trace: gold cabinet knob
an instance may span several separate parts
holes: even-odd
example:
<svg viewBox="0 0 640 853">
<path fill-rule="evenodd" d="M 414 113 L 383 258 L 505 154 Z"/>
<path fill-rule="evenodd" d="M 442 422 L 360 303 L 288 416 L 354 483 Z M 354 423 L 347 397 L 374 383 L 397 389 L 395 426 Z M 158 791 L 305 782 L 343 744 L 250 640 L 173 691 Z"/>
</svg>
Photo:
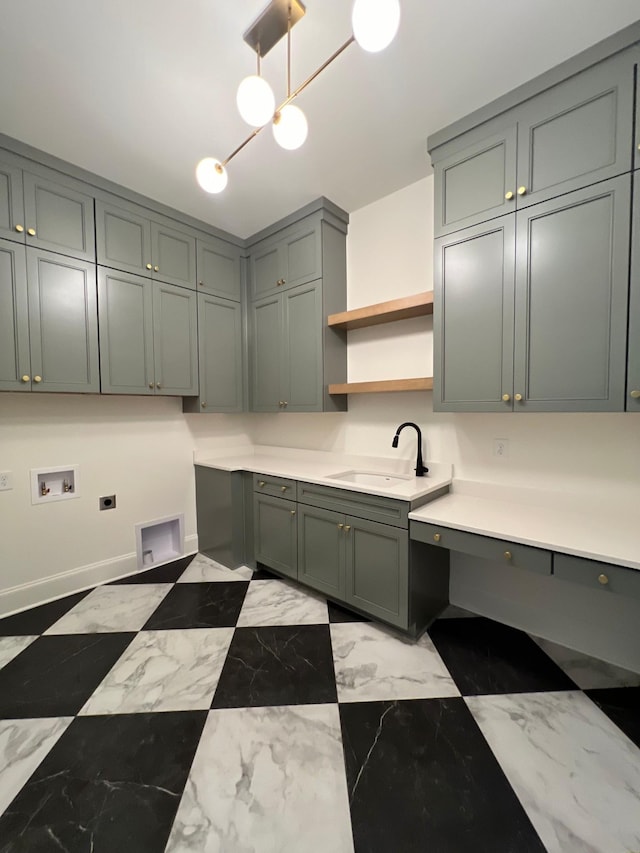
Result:
<svg viewBox="0 0 640 853">
<path fill-rule="evenodd" d="M 636 399 L 640 399 L 640 390 L 633 389 L 630 393 L 631 398 Z"/>
<path fill-rule="evenodd" d="M 283 286 L 286 282 L 285 283 L 285 279 L 282 278 L 278 280 L 277 280 L 276 284 L 278 285 L 276 286 Z"/>
<path fill-rule="evenodd" d="M 345 528 L 345 532 L 349 532 L 351 528 L 351 526 L 349 525 L 345 525 L 344 530 Z"/>
<path fill-rule="evenodd" d="M 154 382 L 149 382 L 148 384 L 150 389 L 153 389 L 154 387 Z"/>
<path fill-rule="evenodd" d="M 162 387 L 160 382 L 157 382 L 156 384 L 156 388 L 159 389 L 163 388 Z"/>
<path fill-rule="evenodd" d="M 508 550 L 504 552 L 504 556 L 506 560 L 511 560 L 512 558 L 512 553 Z"/>
<path fill-rule="evenodd" d="M 15 231 L 19 233 L 23 233 L 24 231 L 24 226 L 20 224 L 17 224 L 15 227 Z"/>
<path fill-rule="evenodd" d="M 338 523 L 337 526 L 338 529 L 344 529 L 344 524 L 342 523 Z"/>
<path fill-rule="evenodd" d="M 506 393 L 502 395 L 502 400 L 505 402 L 509 402 L 511 398 L 509 394 L 507 393 Z"/>
<path fill-rule="evenodd" d="M 441 538 L 441 534 L 437 533 L 435 534 L 434 534 L 433 538 L 435 542 L 440 542 Z"/>
<path fill-rule="evenodd" d="M 21 377 L 21 381 L 24 383 L 29 382 L 30 380 L 30 376 L 25 374 Z"/>
<path fill-rule="evenodd" d="M 207 406 L 206 402 L 201 402 L 201 406 L 202 408 L 206 408 Z"/>
<path fill-rule="evenodd" d="M 154 266 L 154 270 L 155 272 L 159 272 L 159 266 L 155 265 L 157 266 Z"/>
<path fill-rule="evenodd" d="M 34 381 L 35 383 L 39 383 L 42 381 L 42 377 L 38 375 L 34 376 Z"/>
<path fill-rule="evenodd" d="M 147 263 L 146 265 L 146 269 L 148 270 L 152 270 L 153 268 L 151 263 Z"/>
<path fill-rule="evenodd" d="M 259 487 L 262 488 L 266 485 L 265 481 L 259 481 Z"/>
<path fill-rule="evenodd" d="M 282 486 L 281 487 L 281 492 L 286 492 L 288 488 L 288 487 L 284 485 Z"/>
<path fill-rule="evenodd" d="M 598 576 L 598 582 L 602 585 L 607 585 L 609 582 L 608 576 L 606 574 L 602 573 Z"/>
<path fill-rule="evenodd" d="M 512 200 L 514 197 L 514 193 L 511 191 L 507 191 L 509 192 L 505 193 L 505 199 L 508 200 Z"/>
<path fill-rule="evenodd" d="M 291 510 L 290 513 L 291 516 L 295 516 L 296 515 L 296 511 L 295 510 Z"/>
<path fill-rule="evenodd" d="M 284 401 L 283 406 L 286 408 L 288 405 L 288 401 Z"/>
<path fill-rule="evenodd" d="M 525 186 L 520 186 L 517 191 L 518 195 L 523 196 L 526 194 L 527 190 Z"/>
<path fill-rule="evenodd" d="M 515 400 L 519 402 L 520 402 L 523 400 L 523 396 L 521 394 L 517 393 L 516 395 L 515 393 Z"/>
<path fill-rule="evenodd" d="M 34 228 L 30 228 L 27 230 L 27 234 L 30 236 L 36 236 L 36 231 Z"/>
<path fill-rule="evenodd" d="M 284 402 L 283 401 L 279 401 L 279 407 L 283 408 L 282 407 L 284 406 Z"/>
<path fill-rule="evenodd" d="M 198 284 L 201 288 L 202 287 L 204 286 L 204 282 L 203 281 L 199 281 Z"/>
<path fill-rule="evenodd" d="M 639 142 L 638 147 L 637 145 L 639 152 L 640 150 L 640 144 Z"/>
</svg>

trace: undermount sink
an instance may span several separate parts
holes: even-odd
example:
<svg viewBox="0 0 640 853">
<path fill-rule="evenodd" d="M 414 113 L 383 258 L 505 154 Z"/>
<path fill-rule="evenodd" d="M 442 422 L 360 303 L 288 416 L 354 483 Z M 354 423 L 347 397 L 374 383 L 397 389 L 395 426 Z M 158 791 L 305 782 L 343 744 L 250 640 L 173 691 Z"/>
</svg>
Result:
<svg viewBox="0 0 640 853">
<path fill-rule="evenodd" d="M 327 479 L 335 480 L 357 484 L 377 487 L 382 486 L 394 486 L 412 479 L 409 475 L 392 475 L 385 473 L 351 470 L 330 475 Z"/>
</svg>

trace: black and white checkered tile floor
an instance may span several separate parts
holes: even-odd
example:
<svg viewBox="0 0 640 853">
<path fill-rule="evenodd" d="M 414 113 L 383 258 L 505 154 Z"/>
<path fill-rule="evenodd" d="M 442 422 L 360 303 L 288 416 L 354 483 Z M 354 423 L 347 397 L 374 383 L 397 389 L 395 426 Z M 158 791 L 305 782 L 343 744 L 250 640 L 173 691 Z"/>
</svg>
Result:
<svg viewBox="0 0 640 853">
<path fill-rule="evenodd" d="M 232 572 L 198 555 L 0 620 L 0 853 L 63 851 L 70 853 L 215 853 L 341 853 L 345 851 L 463 853 L 525 853 L 529 851 L 609 853 L 637 853 L 640 849 L 640 679 L 483 618 L 440 618 L 416 645 L 267 574 L 243 568 Z"/>
</svg>

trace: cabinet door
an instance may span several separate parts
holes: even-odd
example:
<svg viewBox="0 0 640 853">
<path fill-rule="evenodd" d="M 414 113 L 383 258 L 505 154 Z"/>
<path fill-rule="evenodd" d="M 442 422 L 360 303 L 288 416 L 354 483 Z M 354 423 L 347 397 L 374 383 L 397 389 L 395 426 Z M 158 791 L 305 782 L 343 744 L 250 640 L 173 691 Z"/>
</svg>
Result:
<svg viewBox="0 0 640 853">
<path fill-rule="evenodd" d="M 196 289 L 196 259 L 195 238 L 183 232 L 152 221 L 151 226 L 151 234 L 153 275 L 154 279 L 189 288 Z"/>
<path fill-rule="evenodd" d="M 515 411 L 623 411 L 626 353 L 627 292 L 629 269 L 630 176 L 624 176 L 517 213 L 516 329 L 514 390 L 516 394 Z"/>
<path fill-rule="evenodd" d="M 156 393 L 164 395 L 187 396 L 198 394 L 197 305 L 197 294 L 184 288 L 162 283 L 154 282 L 153 287 L 154 362 L 155 368 Z"/>
<path fill-rule="evenodd" d="M 151 253 L 151 228 L 150 221 L 144 217 L 130 211 L 96 200 L 96 235 L 98 264 L 132 273 L 152 277 Z"/>
<path fill-rule="evenodd" d="M 626 411 L 640 412 L 640 190 L 636 183 L 633 203 L 631 280 L 629 315 L 629 342 L 628 353 Z"/>
<path fill-rule="evenodd" d="M 243 408 L 242 309 L 239 303 L 202 294 L 198 294 L 198 305 L 199 355 L 201 410 L 209 412 L 241 412 Z"/>
<path fill-rule="evenodd" d="M 62 184 L 25 172 L 23 176 L 27 244 L 31 247 L 52 251 L 80 259 L 95 261 L 94 199 Z M 30 235 L 32 229 L 36 234 Z"/>
<path fill-rule="evenodd" d="M 285 273 L 285 265 L 281 244 L 273 239 L 259 244 L 251 250 L 249 262 L 251 289 L 251 298 L 256 299 L 276 291 Z"/>
<path fill-rule="evenodd" d="M 254 494 L 254 534 L 255 560 L 292 578 L 297 578 L 297 545 L 296 502 L 264 495 Z"/>
<path fill-rule="evenodd" d="M 31 370 L 30 365 L 26 262 L 24 246 L 0 239 L 0 390 L 9 391 L 31 391 Z"/>
<path fill-rule="evenodd" d="M 282 302 L 279 294 L 251 304 L 252 349 L 251 360 L 251 410 L 258 412 L 281 411 L 279 403 L 283 400 L 281 375 L 282 367 Z"/>
<path fill-rule="evenodd" d="M 281 240 L 281 247 L 283 267 L 282 277 L 284 280 L 283 287 L 293 287 L 322 278 L 321 228 L 317 221 L 313 220 L 292 226 L 284 231 Z"/>
<path fill-rule="evenodd" d="M 634 53 L 627 51 L 583 72 L 525 102 L 518 111 L 518 209 L 614 177 L 632 169 L 632 157 L 634 78 Z"/>
<path fill-rule="evenodd" d="M 155 388 L 153 353 L 152 282 L 139 276 L 98 268 L 98 293 L 100 344 L 101 388 L 102 393 L 153 395 Z"/>
<path fill-rule="evenodd" d="M 25 243 L 26 233 L 24 215 L 22 178 L 22 170 L 16 166 L 3 154 L 0 160 L 0 237 Z"/>
<path fill-rule="evenodd" d="M 328 510 L 298 504 L 298 580 L 333 597 L 344 600 L 346 591 L 345 582 L 345 518 L 342 514 Z"/>
<path fill-rule="evenodd" d="M 240 249 L 221 240 L 213 239 L 206 241 L 197 238 L 197 267 L 198 289 L 202 292 L 211 294 L 240 302 L 242 293 L 241 276 Z"/>
<path fill-rule="evenodd" d="M 515 215 L 512 214 L 435 241 L 434 322 L 434 411 L 510 411 L 512 407 L 513 370 Z"/>
<path fill-rule="evenodd" d="M 453 152 L 441 161 L 434 163 L 435 179 L 435 236 L 438 237 L 497 217 L 515 209 L 516 171 L 516 145 L 517 133 L 515 123 L 494 130 L 495 123 L 490 123 L 487 127 L 465 136 L 464 149 Z"/>
<path fill-rule="evenodd" d="M 94 264 L 35 249 L 27 249 L 27 261 L 31 365 L 34 391 L 81 392 L 100 392 L 98 347 L 96 268 Z"/>
<path fill-rule="evenodd" d="M 323 387 L 322 342 L 322 282 L 316 282 L 281 293 L 281 298 L 283 302 L 284 350 L 282 361 L 285 378 L 283 390 L 285 412 L 322 412 Z"/>
<path fill-rule="evenodd" d="M 377 618 L 406 629 L 408 625 L 408 531 L 347 516 L 345 528 L 346 556 L 346 582 L 347 602 Z"/>
</svg>

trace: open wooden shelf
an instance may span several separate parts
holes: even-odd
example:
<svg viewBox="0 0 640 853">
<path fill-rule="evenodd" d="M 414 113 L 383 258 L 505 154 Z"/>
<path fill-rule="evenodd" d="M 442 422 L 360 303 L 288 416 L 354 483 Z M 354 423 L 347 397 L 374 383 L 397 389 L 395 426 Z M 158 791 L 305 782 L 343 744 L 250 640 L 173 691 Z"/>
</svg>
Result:
<svg viewBox="0 0 640 853">
<path fill-rule="evenodd" d="M 329 384 L 329 394 L 381 393 L 407 391 L 427 391 L 433 389 L 433 377 L 422 377 L 420 378 L 414 378 L 394 380 L 369 381 L 365 382 L 334 384 Z"/>
<path fill-rule="evenodd" d="M 428 315 L 433 313 L 433 290 L 417 294 L 331 315 L 328 318 L 328 326 L 343 329 L 354 329 L 386 323 L 399 320 Z"/>
</svg>

